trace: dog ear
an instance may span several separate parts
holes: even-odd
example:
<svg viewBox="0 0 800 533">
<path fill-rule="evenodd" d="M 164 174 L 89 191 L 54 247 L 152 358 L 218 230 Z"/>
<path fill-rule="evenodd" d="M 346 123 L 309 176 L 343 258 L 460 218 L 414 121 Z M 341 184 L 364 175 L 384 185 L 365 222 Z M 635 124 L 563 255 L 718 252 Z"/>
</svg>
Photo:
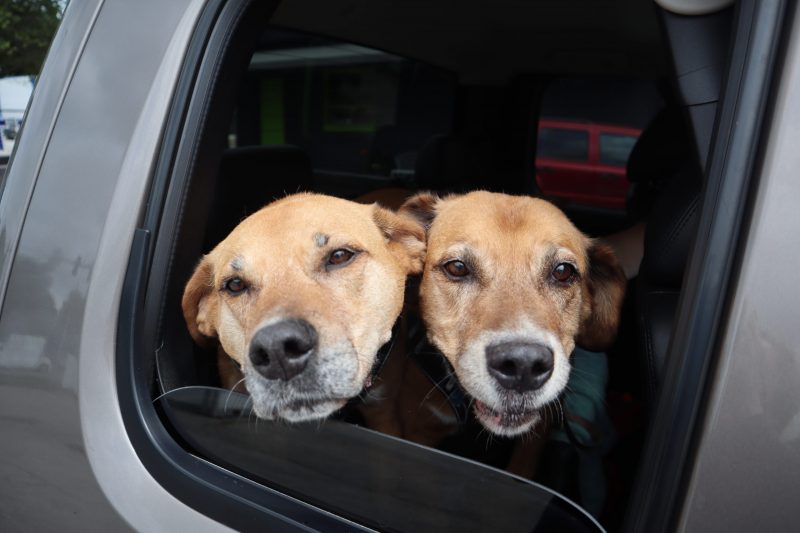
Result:
<svg viewBox="0 0 800 533">
<path fill-rule="evenodd" d="M 406 200 L 400 208 L 398 212 L 400 215 L 414 220 L 427 233 L 436 215 L 437 204 L 441 201 L 441 198 L 435 194 L 428 192 L 423 192 L 415 195 Z"/>
<path fill-rule="evenodd" d="M 182 307 L 185 319 L 190 333 L 195 342 L 201 346 L 208 346 L 212 338 L 217 338 L 216 323 L 216 300 L 211 297 L 214 286 L 212 263 L 207 256 L 202 259 L 185 288 L 182 300 Z"/>
<path fill-rule="evenodd" d="M 413 221 L 379 205 L 373 204 L 373 220 L 384 235 L 389 241 L 389 245 L 392 252 L 404 266 L 408 274 L 418 274 L 422 272 L 426 251 L 424 230 Z"/>
<path fill-rule="evenodd" d="M 589 271 L 585 281 L 584 299 L 579 330 L 576 340 L 577 344 L 590 351 L 601 351 L 607 349 L 614 341 L 619 323 L 621 309 L 627 283 L 626 276 L 611 247 L 591 241 L 587 252 L 589 263 Z"/>
</svg>

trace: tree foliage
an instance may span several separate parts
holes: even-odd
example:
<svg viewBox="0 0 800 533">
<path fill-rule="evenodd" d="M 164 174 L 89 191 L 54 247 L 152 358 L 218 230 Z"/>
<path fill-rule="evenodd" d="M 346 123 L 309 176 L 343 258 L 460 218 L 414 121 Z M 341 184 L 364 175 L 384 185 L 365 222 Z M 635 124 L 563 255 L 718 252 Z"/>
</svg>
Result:
<svg viewBox="0 0 800 533">
<path fill-rule="evenodd" d="M 0 0 L 0 77 L 16 75 L 38 75 L 50 43 L 61 19 L 63 0 Z"/>
</svg>

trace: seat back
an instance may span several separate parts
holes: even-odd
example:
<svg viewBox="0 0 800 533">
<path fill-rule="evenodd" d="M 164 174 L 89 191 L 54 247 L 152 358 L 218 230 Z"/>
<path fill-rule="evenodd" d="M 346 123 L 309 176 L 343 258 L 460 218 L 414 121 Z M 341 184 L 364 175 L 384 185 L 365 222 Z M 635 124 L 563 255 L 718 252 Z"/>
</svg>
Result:
<svg viewBox="0 0 800 533">
<path fill-rule="evenodd" d="M 504 147 L 495 140 L 485 136 L 453 135 L 437 135 L 428 140 L 417 155 L 414 176 L 415 184 L 418 189 L 437 191 L 442 193 L 453 192 L 464 192 L 479 189 L 516 194 L 522 193 L 521 169 L 514 168 L 514 160 L 504 153 Z"/>
<path fill-rule="evenodd" d="M 681 118 L 680 110 L 668 109 L 659 114 L 642 135 L 631 155 L 628 166 L 629 175 L 638 187 L 630 201 L 634 204 L 634 211 L 642 215 L 647 213 L 643 258 L 635 285 L 637 327 L 642 358 L 645 399 L 652 405 L 659 388 L 690 248 L 697 231 L 702 188 L 702 171 L 695 155 L 690 135 Z"/>
</svg>

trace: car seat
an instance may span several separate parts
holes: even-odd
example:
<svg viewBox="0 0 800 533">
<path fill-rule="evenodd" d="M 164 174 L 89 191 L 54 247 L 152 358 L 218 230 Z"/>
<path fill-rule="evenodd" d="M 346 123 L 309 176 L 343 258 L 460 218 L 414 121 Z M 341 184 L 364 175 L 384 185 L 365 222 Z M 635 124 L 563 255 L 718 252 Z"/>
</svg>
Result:
<svg viewBox="0 0 800 533">
<path fill-rule="evenodd" d="M 643 218 L 647 212 L 643 256 L 635 286 L 635 309 L 642 364 L 645 400 L 650 406 L 655 399 L 661 379 L 690 248 L 697 230 L 703 175 L 690 137 L 679 110 L 668 108 L 659 114 L 643 133 L 632 151 L 628 164 L 628 177 L 637 186 L 628 203 L 634 220 Z"/>
<path fill-rule="evenodd" d="M 626 213 L 630 223 L 644 220 L 651 213 L 654 203 L 667 182 L 689 161 L 693 159 L 694 149 L 680 110 L 671 105 L 662 109 L 651 121 L 638 138 L 629 156 L 627 163 L 627 177 L 631 184 L 626 201 Z"/>
<path fill-rule="evenodd" d="M 437 135 L 429 139 L 418 153 L 415 166 L 414 181 L 418 189 L 435 191 L 440 193 L 463 192 L 478 189 L 515 194 L 522 193 L 522 169 L 514 166 L 513 159 L 504 153 L 503 146 L 494 139 L 483 135 L 463 135 Z"/>
</svg>

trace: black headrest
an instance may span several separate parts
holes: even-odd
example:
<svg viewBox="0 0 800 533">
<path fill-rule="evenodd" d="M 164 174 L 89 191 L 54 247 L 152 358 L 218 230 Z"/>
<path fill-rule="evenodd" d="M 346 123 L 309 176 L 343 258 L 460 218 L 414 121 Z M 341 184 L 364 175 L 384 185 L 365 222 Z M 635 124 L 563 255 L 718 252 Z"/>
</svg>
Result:
<svg viewBox="0 0 800 533">
<path fill-rule="evenodd" d="M 509 158 L 503 156 L 502 149 L 495 140 L 484 136 L 461 136 L 437 135 L 428 140 L 418 153 L 415 166 L 415 183 L 417 188 L 445 192 L 462 192 L 479 188 L 487 190 L 513 192 L 519 187 L 509 163 Z"/>
<path fill-rule="evenodd" d="M 236 148 L 227 150 L 223 154 L 209 221 L 207 226 L 206 249 L 210 249 L 223 239 L 243 219 L 273 200 L 300 191 L 313 189 L 313 175 L 309 159 L 305 152 L 296 146 L 284 145 L 271 145 Z"/>
<path fill-rule="evenodd" d="M 627 178 L 633 182 L 656 182 L 668 179 L 678 171 L 686 161 L 693 158 L 693 145 L 680 109 L 672 107 L 666 107 L 659 112 L 641 134 L 632 150 L 627 163 Z"/>
<path fill-rule="evenodd" d="M 627 196 L 626 209 L 629 220 L 637 221 L 650 216 L 655 199 L 659 197 L 666 183 L 689 161 L 697 161 L 689 132 L 680 109 L 666 107 L 660 111 L 642 133 L 634 146 L 627 163 L 627 177 L 632 184 Z"/>
</svg>

